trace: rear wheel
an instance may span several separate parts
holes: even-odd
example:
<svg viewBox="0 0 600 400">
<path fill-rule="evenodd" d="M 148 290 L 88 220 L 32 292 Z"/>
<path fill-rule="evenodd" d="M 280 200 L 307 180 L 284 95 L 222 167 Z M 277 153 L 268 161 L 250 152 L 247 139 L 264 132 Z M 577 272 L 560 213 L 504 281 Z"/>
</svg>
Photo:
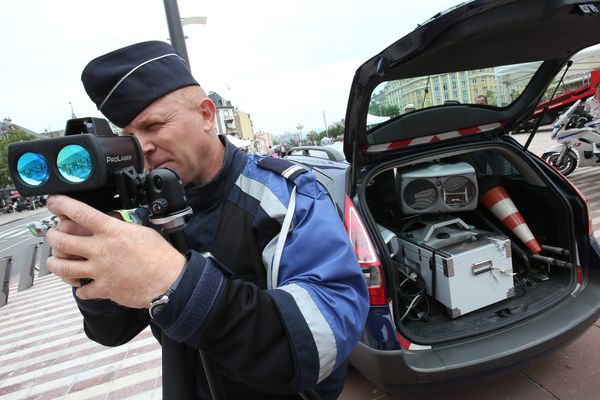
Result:
<svg viewBox="0 0 600 400">
<path fill-rule="evenodd" d="M 555 152 L 545 153 L 541 156 L 547 163 L 551 165 L 564 175 L 566 176 L 573 172 L 577 166 L 577 158 L 572 152 L 566 153 L 559 165 L 558 160 L 561 153 Z"/>
</svg>

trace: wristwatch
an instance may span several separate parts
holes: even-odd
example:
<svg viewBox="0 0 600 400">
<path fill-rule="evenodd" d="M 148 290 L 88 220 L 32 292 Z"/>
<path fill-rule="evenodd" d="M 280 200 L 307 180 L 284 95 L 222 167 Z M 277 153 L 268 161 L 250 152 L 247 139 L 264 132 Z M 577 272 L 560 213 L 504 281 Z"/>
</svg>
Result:
<svg viewBox="0 0 600 400">
<path fill-rule="evenodd" d="M 163 309 L 168 303 L 172 294 L 173 294 L 182 278 L 184 274 L 187 267 L 187 261 L 183 267 L 179 275 L 175 281 L 167 291 L 163 294 L 156 297 L 152 299 L 148 307 L 149 314 L 151 319 L 154 319 Z"/>
</svg>

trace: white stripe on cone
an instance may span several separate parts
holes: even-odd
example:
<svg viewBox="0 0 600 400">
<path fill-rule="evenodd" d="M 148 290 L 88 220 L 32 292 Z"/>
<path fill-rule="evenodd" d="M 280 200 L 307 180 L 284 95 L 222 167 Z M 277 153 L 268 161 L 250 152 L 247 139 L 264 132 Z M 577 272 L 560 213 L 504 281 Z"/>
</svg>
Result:
<svg viewBox="0 0 600 400">
<path fill-rule="evenodd" d="M 518 211 L 516 207 L 510 198 L 504 198 L 493 205 L 490 211 L 501 221 L 507 217 Z"/>
<path fill-rule="evenodd" d="M 496 186 L 486 192 L 482 197 L 484 197 L 490 194 L 501 199 L 499 200 L 489 208 L 491 212 L 525 244 L 532 252 L 536 254 L 540 252 L 541 248 L 524 219 L 516 207 L 511 198 L 504 195 L 506 192 L 502 186 Z M 505 219 L 513 215 L 517 215 L 523 222 L 511 229 L 511 227 L 506 224 Z"/>
</svg>

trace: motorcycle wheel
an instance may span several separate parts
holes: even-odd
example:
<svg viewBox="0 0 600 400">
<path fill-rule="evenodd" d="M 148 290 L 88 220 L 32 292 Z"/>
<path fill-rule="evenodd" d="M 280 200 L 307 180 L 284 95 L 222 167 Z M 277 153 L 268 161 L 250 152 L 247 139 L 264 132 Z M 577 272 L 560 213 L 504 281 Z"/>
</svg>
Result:
<svg viewBox="0 0 600 400">
<path fill-rule="evenodd" d="M 575 155 L 570 152 L 566 154 L 559 166 L 558 163 L 558 159 L 561 153 L 554 152 L 550 153 L 545 153 L 541 156 L 547 163 L 551 165 L 560 172 L 566 176 L 570 174 L 574 171 L 577 166 L 577 159 Z"/>
</svg>

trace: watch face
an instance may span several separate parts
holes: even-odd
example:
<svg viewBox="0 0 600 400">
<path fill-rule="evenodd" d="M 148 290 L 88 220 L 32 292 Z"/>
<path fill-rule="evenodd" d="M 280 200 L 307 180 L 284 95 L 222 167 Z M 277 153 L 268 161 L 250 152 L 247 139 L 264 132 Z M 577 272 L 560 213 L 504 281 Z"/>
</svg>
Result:
<svg viewBox="0 0 600 400">
<path fill-rule="evenodd" d="M 171 293 L 171 291 L 168 291 L 168 292 L 156 298 L 150 303 L 149 310 L 150 317 L 153 319 L 154 318 L 159 314 L 169 301 L 169 296 Z"/>
<path fill-rule="evenodd" d="M 161 303 L 153 306 L 152 305 L 150 309 L 149 310 L 151 318 L 155 318 L 162 310 L 166 304 L 165 303 Z"/>
</svg>

